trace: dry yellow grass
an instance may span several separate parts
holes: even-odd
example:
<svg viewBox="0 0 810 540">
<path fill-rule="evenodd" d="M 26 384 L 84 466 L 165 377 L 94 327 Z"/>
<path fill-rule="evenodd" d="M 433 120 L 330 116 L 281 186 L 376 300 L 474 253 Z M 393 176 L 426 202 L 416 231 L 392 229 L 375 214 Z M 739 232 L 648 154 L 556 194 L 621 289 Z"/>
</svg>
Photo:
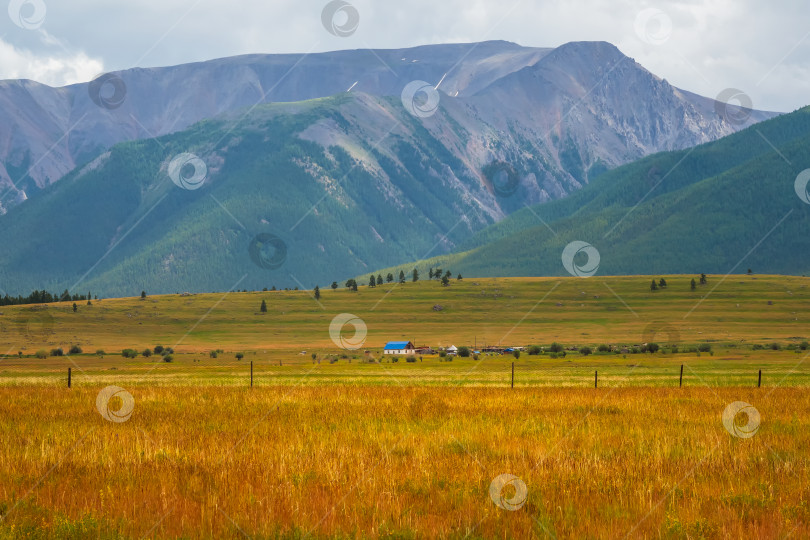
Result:
<svg viewBox="0 0 810 540">
<path fill-rule="evenodd" d="M 106 422 L 94 406 L 98 388 L 0 388 L 0 537 L 75 538 L 282 537 L 507 538 L 662 538 L 801 538 L 810 535 L 808 465 L 810 394 L 804 389 L 700 388 L 537 389 L 356 387 L 335 385 L 323 387 L 199 388 L 195 387 L 131 388 L 136 408 L 127 423 Z M 731 437 L 720 420 L 724 407 L 737 399 L 753 404 L 763 416 L 760 429 L 750 440 Z M 498 509 L 487 494 L 491 480 L 504 472 L 519 476 L 528 487 L 527 504 L 515 512 Z"/>
</svg>

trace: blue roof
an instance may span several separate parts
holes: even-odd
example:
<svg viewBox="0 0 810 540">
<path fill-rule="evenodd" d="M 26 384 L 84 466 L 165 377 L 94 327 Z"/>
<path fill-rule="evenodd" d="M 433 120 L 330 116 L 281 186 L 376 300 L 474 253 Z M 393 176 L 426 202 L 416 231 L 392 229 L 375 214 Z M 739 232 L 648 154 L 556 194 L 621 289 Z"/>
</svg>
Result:
<svg viewBox="0 0 810 540">
<path fill-rule="evenodd" d="M 384 349 L 392 349 L 397 350 L 406 349 L 410 343 L 409 341 L 393 341 L 386 343 Z"/>
</svg>

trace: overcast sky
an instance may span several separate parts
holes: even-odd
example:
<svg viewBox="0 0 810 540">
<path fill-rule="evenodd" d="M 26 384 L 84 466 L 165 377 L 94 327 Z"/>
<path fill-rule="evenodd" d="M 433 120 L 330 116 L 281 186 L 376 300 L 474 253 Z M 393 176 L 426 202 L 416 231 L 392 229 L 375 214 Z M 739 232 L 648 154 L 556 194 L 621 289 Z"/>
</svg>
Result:
<svg viewBox="0 0 810 540">
<path fill-rule="evenodd" d="M 0 79 L 28 78 L 56 86 L 88 80 L 105 71 L 138 67 L 163 66 L 248 53 L 308 52 L 362 48 L 395 48 L 434 43 L 471 42 L 493 39 L 509 40 L 526 46 L 557 46 L 569 41 L 602 40 L 611 42 L 653 72 L 679 87 L 714 98 L 726 88 L 736 88 L 749 95 L 755 108 L 787 112 L 810 103 L 810 5 L 804 0 L 784 0 L 774 4 L 755 0 L 690 0 L 659 2 L 643 2 L 624 0 L 455 0 L 348 0 L 351 6 L 335 14 L 334 22 L 349 36 L 341 37 L 328 32 L 321 19 L 327 0 L 175 0 L 6 0 L 9 15 L 0 12 Z M 349 19 L 353 8 L 360 19 L 355 30 Z"/>
</svg>

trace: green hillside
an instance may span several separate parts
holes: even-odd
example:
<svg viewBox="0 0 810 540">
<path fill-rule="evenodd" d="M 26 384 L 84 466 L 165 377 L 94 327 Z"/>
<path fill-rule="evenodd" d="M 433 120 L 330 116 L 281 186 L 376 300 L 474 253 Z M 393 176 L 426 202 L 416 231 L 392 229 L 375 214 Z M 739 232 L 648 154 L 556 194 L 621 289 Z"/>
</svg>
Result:
<svg viewBox="0 0 810 540">
<path fill-rule="evenodd" d="M 600 253 L 599 275 L 745 272 L 750 267 L 754 272 L 804 274 L 810 271 L 810 207 L 797 197 L 794 186 L 797 175 L 810 166 L 810 108 L 804 108 L 720 140 L 683 151 L 656 154 L 602 174 L 589 185 L 566 198 L 521 210 L 475 235 L 456 253 L 401 266 L 407 271 L 415 266 L 425 273 L 429 267 L 441 267 L 466 276 L 499 276 L 568 275 L 560 260 L 564 247 L 576 239 L 592 244 Z"/>
</svg>

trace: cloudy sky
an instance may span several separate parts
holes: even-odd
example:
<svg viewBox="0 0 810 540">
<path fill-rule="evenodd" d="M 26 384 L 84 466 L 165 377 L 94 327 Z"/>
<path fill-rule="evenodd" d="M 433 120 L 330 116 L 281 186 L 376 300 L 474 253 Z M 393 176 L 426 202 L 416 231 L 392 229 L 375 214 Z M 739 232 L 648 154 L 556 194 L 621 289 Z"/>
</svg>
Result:
<svg viewBox="0 0 810 540">
<path fill-rule="evenodd" d="M 654 73 L 681 87 L 713 98 L 726 88 L 736 88 L 749 95 L 755 108 L 788 111 L 810 104 L 810 7 L 805 0 L 784 0 L 770 5 L 759 0 L 687 0 L 660 2 L 617 0 L 387 0 L 348 0 L 352 6 L 336 13 L 333 24 L 343 28 L 352 9 L 356 10 L 360 23 L 343 38 L 327 32 L 321 17 L 328 0 L 143 0 L 6 0 L 9 15 L 0 13 L 0 79 L 28 78 L 56 86 L 88 80 L 105 71 L 176 64 L 247 53 L 309 52 L 372 47 L 395 48 L 432 43 L 463 42 L 502 39 L 528 46 L 556 46 L 569 41 L 602 40 L 611 42 Z"/>
</svg>

